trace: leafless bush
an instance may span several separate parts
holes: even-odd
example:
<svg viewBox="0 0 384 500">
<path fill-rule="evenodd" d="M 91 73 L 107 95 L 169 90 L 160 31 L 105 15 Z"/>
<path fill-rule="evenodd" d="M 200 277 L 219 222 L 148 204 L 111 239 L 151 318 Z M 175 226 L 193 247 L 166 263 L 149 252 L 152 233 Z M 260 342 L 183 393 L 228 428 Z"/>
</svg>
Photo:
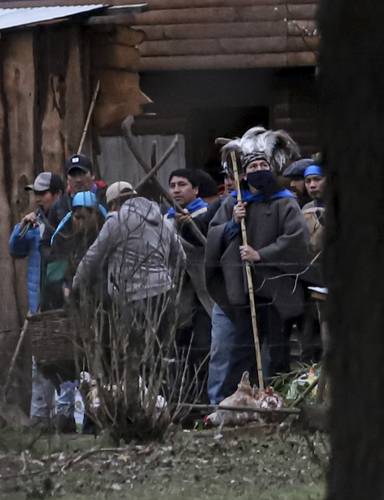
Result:
<svg viewBox="0 0 384 500">
<path fill-rule="evenodd" d="M 129 283 L 134 274 L 139 272 L 144 287 L 150 271 L 151 253 L 136 258 L 128 273 L 126 268 L 115 276 L 115 288 L 118 292 L 112 297 L 104 291 L 103 282 L 91 287 L 83 286 L 77 299 L 74 312 L 77 334 L 77 361 L 78 371 L 87 370 L 92 380 L 82 382 L 82 391 L 85 398 L 87 413 L 99 428 L 106 428 L 117 442 L 121 438 L 127 441 L 133 438 L 146 439 L 162 436 L 172 420 L 183 416 L 180 404 L 192 398 L 198 399 L 202 389 L 197 381 L 199 368 L 191 375 L 188 363 L 189 352 L 182 358 L 175 344 L 175 337 L 178 321 L 178 312 L 183 274 L 183 262 L 179 258 L 172 266 L 172 283 L 168 289 L 159 294 L 133 300 Z M 131 252 L 128 240 L 124 252 Z M 148 274 L 142 272 L 147 266 L 148 261 Z"/>
</svg>

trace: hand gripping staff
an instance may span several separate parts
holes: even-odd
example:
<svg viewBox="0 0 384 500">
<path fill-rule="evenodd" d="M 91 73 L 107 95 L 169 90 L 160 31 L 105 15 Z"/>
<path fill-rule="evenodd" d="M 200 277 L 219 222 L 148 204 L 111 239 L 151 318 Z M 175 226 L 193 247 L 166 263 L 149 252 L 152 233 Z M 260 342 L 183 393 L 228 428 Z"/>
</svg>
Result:
<svg viewBox="0 0 384 500">
<path fill-rule="evenodd" d="M 264 382 L 261 358 L 261 351 L 257 323 L 256 308 L 254 294 L 253 279 L 252 277 L 251 264 L 246 260 L 245 265 L 247 284 L 251 314 L 252 328 L 254 340 L 256 357 L 256 363 L 258 379 L 258 385 L 260 390 L 264 390 Z M 230 154 L 237 191 L 237 201 L 242 203 L 242 197 L 236 156 L 233 150 Z M 247 246 L 247 236 L 245 219 L 241 219 L 241 226 L 242 244 Z"/>
</svg>

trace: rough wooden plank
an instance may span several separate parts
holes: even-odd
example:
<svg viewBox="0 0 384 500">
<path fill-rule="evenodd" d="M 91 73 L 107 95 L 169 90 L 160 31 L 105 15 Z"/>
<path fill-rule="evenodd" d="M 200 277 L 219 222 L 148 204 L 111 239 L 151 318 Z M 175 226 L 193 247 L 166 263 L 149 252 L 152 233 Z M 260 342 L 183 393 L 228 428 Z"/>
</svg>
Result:
<svg viewBox="0 0 384 500">
<path fill-rule="evenodd" d="M 61 175 L 65 157 L 65 140 L 62 119 L 60 115 L 60 109 L 57 104 L 61 102 L 61 96 L 64 94 L 62 81 L 58 75 L 50 74 L 48 77 L 48 82 L 47 91 L 45 97 L 45 111 L 41 126 L 41 150 L 43 169 L 53 171 Z"/>
<path fill-rule="evenodd" d="M 137 27 L 145 32 L 146 41 L 179 39 L 224 38 L 258 37 L 269 36 L 278 36 L 286 34 L 289 24 L 283 20 L 270 22 L 266 21 L 256 22 L 227 22 L 219 23 L 219 22 L 199 24 L 180 24 L 150 25 Z M 297 25 L 292 23 L 292 34 L 300 34 Z"/>
<path fill-rule="evenodd" d="M 65 131 L 63 123 L 66 110 L 65 101 L 65 83 L 69 53 L 69 39 L 67 30 L 60 30 L 59 34 L 54 28 L 45 30 L 44 35 L 38 38 L 39 42 L 37 48 L 39 68 L 39 90 L 38 124 L 41 133 L 40 156 L 43 170 L 50 170 L 60 174 L 63 173 L 63 167 L 65 156 Z"/>
<path fill-rule="evenodd" d="M 7 108 L 7 119 L 9 131 L 9 148 L 12 164 L 7 167 L 12 170 L 14 178 L 11 195 L 12 205 L 12 213 L 18 219 L 29 206 L 28 197 L 19 185 L 21 179 L 28 181 L 34 177 L 34 141 L 35 77 L 33 35 L 31 31 L 22 33 L 9 35 L 2 43 L 4 91 Z"/>
<path fill-rule="evenodd" d="M 316 26 L 316 22 L 311 20 L 291 20 L 287 22 L 288 31 L 288 35 L 296 36 L 305 35 L 309 36 L 319 34 Z"/>
<path fill-rule="evenodd" d="M 115 14 L 117 15 L 95 16 L 89 17 L 83 24 L 93 27 L 104 26 L 123 25 L 127 25 L 129 26 L 134 23 L 135 19 L 133 14 Z"/>
<path fill-rule="evenodd" d="M 97 32 L 93 35 L 94 43 L 107 44 L 117 44 L 131 46 L 136 46 L 140 44 L 145 38 L 145 34 L 142 30 L 136 29 L 132 29 L 127 26 L 104 25 L 104 26 L 97 27 L 92 31 Z"/>
<path fill-rule="evenodd" d="M 94 122 L 97 129 L 102 132 L 103 130 L 114 129 L 121 126 L 122 121 L 129 115 L 135 116 L 142 114 L 144 104 L 152 103 L 150 99 L 138 89 L 131 87 L 124 97 L 124 102 L 118 100 L 120 96 L 115 96 L 116 100 L 115 102 L 111 99 L 98 101 L 95 110 L 95 118 Z"/>
<path fill-rule="evenodd" d="M 34 148 L 35 144 L 35 94 L 34 37 L 32 31 L 8 35 L 2 42 L 2 63 L 3 93 L 1 101 L 1 152 L 4 153 L 4 141 L 6 141 L 7 158 L 2 157 L 0 180 L 1 185 L 0 196 L 1 203 L 0 232 L 0 248 L 1 252 L 0 261 L 1 282 L 0 289 L 1 298 L 0 315 L 1 319 L 0 338 L 0 350 L 5 356 L 2 360 L 2 371 L 6 373 L 11 354 L 17 342 L 22 321 L 28 310 L 27 287 L 27 259 L 17 259 L 12 265 L 7 246 L 11 221 L 16 222 L 31 209 L 29 197 L 23 187 L 34 178 L 35 164 Z M 30 395 L 31 354 L 26 341 L 20 352 L 12 381 L 10 402 L 19 404 L 24 410 L 28 411 Z"/>
<path fill-rule="evenodd" d="M 8 197 L 9 193 L 9 185 L 7 182 L 10 172 L 9 156 L 6 156 L 7 142 L 9 137 L 7 124 L 4 107 L 4 95 L 2 82 L 0 82 L 0 274 L 2 278 L 0 282 L 0 294 L 1 298 L 0 305 L 1 326 L 0 331 L 0 361 L 2 368 L 0 375 L 0 381 L 4 384 L 5 372 L 10 360 L 9 343 L 7 339 L 18 331 L 20 324 L 18 315 L 16 293 L 16 277 L 12 259 L 9 254 L 8 241 L 11 229 L 11 210 Z M 3 44 L 2 50 L 5 52 L 5 48 Z"/>
<path fill-rule="evenodd" d="M 317 56 L 315 52 L 311 51 L 305 52 L 291 52 L 287 53 L 287 60 L 288 66 L 294 67 L 295 66 L 316 66 L 317 62 Z"/>
<path fill-rule="evenodd" d="M 35 91 L 34 42 L 32 31 L 19 34 L 8 35 L 2 46 L 3 56 L 3 74 L 4 90 L 7 113 L 6 117 L 9 133 L 8 142 L 10 162 L 7 166 L 11 175 L 12 183 L 10 191 L 12 217 L 17 221 L 31 209 L 29 196 L 24 189 L 25 185 L 33 179 L 35 174 L 34 148 L 35 142 Z M 26 260 L 17 260 L 15 264 L 16 272 L 19 277 L 16 284 L 18 306 L 22 315 L 26 314 L 28 307 L 26 288 Z"/>
<path fill-rule="evenodd" d="M 317 8 L 317 4 L 301 4 L 293 5 L 287 5 L 287 18 L 297 20 L 312 20 L 316 19 Z"/>
<path fill-rule="evenodd" d="M 267 67 L 287 67 L 287 59 L 286 54 L 280 53 L 274 54 L 267 54 L 249 55 L 249 54 L 209 56 L 184 56 L 162 57 L 142 57 L 140 61 L 140 71 L 169 70 L 181 70 L 204 69 L 233 69 Z"/>
<path fill-rule="evenodd" d="M 139 48 L 139 51 L 142 56 L 164 56 L 187 55 L 209 55 L 232 54 L 253 54 L 264 53 L 285 52 L 287 49 L 287 39 L 284 35 L 279 37 L 242 38 L 208 39 L 160 41 L 150 42 L 143 42 Z M 300 43 L 303 45 L 301 38 Z"/>
<path fill-rule="evenodd" d="M 117 95 L 123 101 L 125 95 L 132 87 L 139 89 L 139 75 L 136 73 L 110 69 L 103 69 L 98 72 L 97 77 L 100 81 L 100 98 L 106 100 L 110 98 L 116 98 Z"/>
<path fill-rule="evenodd" d="M 82 42 L 82 35 L 79 27 L 74 26 L 68 31 L 69 41 L 69 54 L 68 63 L 65 81 L 65 102 L 66 102 L 64 123 L 65 153 L 66 157 L 77 152 L 81 136 L 85 121 L 86 107 L 84 102 L 85 96 L 85 83 L 83 79 L 82 68 L 82 56 L 81 52 Z"/>
<path fill-rule="evenodd" d="M 149 25 L 172 24 L 177 24 L 181 23 L 185 24 L 194 23 L 231 22 L 270 21 L 277 21 L 286 18 L 287 14 L 285 6 L 281 5 L 279 6 L 233 7 L 211 8 L 181 9 L 168 10 L 150 11 L 144 13 L 133 15 L 134 20 L 132 24 L 142 26 Z"/>
<path fill-rule="evenodd" d="M 133 47 L 128 47 L 123 45 L 113 44 L 109 44 L 105 45 L 94 45 L 92 48 L 94 66 L 99 67 L 121 69 L 125 70 L 130 68 L 130 70 L 138 68 L 140 57 L 138 50 Z"/>
<path fill-rule="evenodd" d="M 288 51 L 293 52 L 302 51 L 300 52 L 313 51 L 317 51 L 319 47 L 320 37 L 315 37 L 297 36 L 295 37 L 288 37 L 287 43 L 287 47 Z"/>
</svg>

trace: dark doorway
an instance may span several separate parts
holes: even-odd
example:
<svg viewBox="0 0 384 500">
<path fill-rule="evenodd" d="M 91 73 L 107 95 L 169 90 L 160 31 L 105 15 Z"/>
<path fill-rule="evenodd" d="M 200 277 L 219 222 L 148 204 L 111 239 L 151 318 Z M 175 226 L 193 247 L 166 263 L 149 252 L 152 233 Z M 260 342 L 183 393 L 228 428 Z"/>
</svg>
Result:
<svg viewBox="0 0 384 500">
<path fill-rule="evenodd" d="M 210 173 L 216 180 L 220 180 L 220 156 L 219 151 L 220 147 L 215 145 L 215 138 L 222 137 L 232 138 L 241 136 L 246 130 L 256 125 L 260 125 L 268 127 L 269 116 L 267 107 L 256 107 L 241 107 L 215 108 L 205 109 L 201 108 L 191 110 L 188 114 L 186 124 L 186 163 L 189 168 L 202 168 Z"/>
</svg>

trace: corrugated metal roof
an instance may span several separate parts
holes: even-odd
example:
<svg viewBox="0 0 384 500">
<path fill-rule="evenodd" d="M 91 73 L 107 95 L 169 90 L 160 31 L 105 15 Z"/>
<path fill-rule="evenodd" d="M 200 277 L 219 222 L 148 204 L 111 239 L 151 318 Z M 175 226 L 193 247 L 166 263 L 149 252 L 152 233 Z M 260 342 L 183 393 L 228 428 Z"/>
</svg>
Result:
<svg viewBox="0 0 384 500">
<path fill-rule="evenodd" d="M 53 20 L 72 16 L 97 10 L 104 7 L 108 7 L 108 4 L 93 4 L 89 5 L 65 6 L 43 7 L 0 9 L 0 31 L 13 28 L 34 24 L 37 24 Z"/>
</svg>

